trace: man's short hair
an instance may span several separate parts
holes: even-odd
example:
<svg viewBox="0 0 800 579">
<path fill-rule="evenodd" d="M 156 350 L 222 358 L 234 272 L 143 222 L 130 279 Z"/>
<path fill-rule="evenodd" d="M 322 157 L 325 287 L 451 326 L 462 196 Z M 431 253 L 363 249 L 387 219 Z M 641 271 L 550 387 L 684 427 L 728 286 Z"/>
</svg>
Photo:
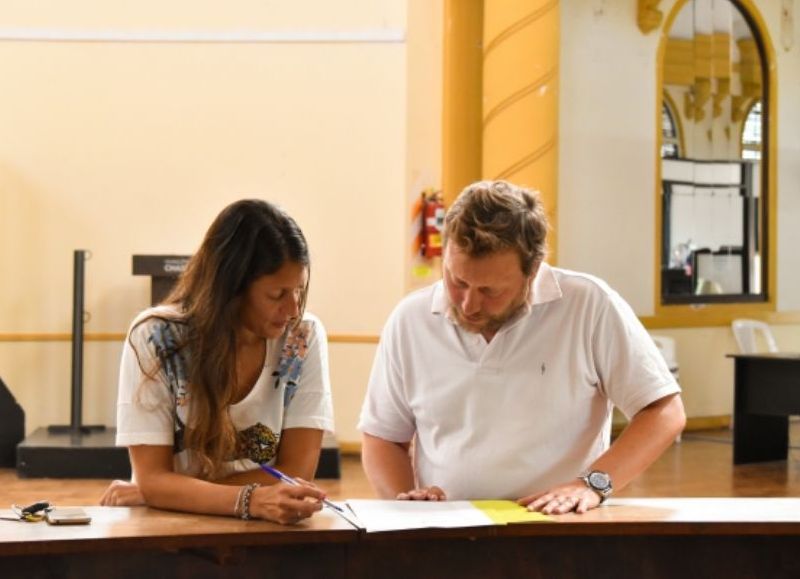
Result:
<svg viewBox="0 0 800 579">
<path fill-rule="evenodd" d="M 523 273 L 527 277 L 546 257 L 546 237 L 548 226 L 547 219 L 538 193 L 504 181 L 479 181 L 465 188 L 447 212 L 444 225 L 445 243 L 454 243 L 470 257 L 479 257 L 507 249 L 513 249 L 518 253 Z"/>
</svg>

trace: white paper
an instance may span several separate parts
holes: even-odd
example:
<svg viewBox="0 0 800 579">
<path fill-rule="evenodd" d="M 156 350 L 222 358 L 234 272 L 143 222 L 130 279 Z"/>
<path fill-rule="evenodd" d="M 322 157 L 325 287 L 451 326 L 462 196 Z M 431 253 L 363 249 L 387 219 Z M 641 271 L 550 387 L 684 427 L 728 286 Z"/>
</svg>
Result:
<svg viewBox="0 0 800 579">
<path fill-rule="evenodd" d="M 373 532 L 429 528 L 455 528 L 494 525 L 493 521 L 483 512 L 467 501 L 414 501 L 349 499 L 347 503 L 367 532 Z"/>
<path fill-rule="evenodd" d="M 333 509 L 322 509 L 332 515 L 340 517 L 358 529 L 364 529 L 363 525 L 356 516 L 345 501 L 330 501 L 334 504 L 339 507 L 342 511 L 337 511 Z"/>
</svg>

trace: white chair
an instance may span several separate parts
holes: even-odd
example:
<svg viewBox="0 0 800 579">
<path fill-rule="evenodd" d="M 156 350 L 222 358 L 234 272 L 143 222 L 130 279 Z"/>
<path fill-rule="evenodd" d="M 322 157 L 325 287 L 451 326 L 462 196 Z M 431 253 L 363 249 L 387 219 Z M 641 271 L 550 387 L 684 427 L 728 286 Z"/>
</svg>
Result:
<svg viewBox="0 0 800 579">
<path fill-rule="evenodd" d="M 745 354 L 756 354 L 764 350 L 760 345 L 766 348 L 766 352 L 773 353 L 778 352 L 778 348 L 775 340 L 771 332 L 769 325 L 761 321 L 749 319 L 737 319 L 732 322 L 732 328 L 737 345 L 740 353 Z"/>
</svg>

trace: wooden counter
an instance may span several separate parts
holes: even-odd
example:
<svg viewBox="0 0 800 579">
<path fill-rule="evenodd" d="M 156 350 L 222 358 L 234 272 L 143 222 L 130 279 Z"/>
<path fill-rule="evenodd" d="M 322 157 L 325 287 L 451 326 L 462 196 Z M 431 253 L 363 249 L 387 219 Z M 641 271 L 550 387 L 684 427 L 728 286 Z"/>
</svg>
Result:
<svg viewBox="0 0 800 579">
<path fill-rule="evenodd" d="M 94 518 L 90 526 L 53 527 L 46 524 L 0 521 L 0 575 L 4 577 L 98 577 L 154 579 L 158 577 L 376 577 L 380 578 L 437 577 L 542 577 L 595 579 L 605 577 L 726 577 L 800 577 L 800 499 L 685 498 L 681 499 L 617 499 L 587 514 L 558 516 L 556 522 L 459 529 L 430 529 L 369 534 L 354 530 L 333 514 L 325 511 L 301 525 L 285 527 L 264 522 L 174 513 L 145 508 L 86 508 Z"/>
</svg>

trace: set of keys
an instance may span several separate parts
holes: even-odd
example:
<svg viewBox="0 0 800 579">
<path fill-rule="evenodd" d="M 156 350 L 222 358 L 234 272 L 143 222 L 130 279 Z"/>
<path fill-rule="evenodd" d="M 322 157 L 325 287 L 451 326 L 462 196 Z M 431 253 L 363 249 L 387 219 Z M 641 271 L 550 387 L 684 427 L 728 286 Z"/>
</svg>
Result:
<svg viewBox="0 0 800 579">
<path fill-rule="evenodd" d="M 37 522 L 43 520 L 47 512 L 55 507 L 48 501 L 38 501 L 24 507 L 14 504 L 10 506 L 15 516 L 5 515 L 0 515 L 0 519 L 17 521 L 32 522 Z"/>
</svg>

